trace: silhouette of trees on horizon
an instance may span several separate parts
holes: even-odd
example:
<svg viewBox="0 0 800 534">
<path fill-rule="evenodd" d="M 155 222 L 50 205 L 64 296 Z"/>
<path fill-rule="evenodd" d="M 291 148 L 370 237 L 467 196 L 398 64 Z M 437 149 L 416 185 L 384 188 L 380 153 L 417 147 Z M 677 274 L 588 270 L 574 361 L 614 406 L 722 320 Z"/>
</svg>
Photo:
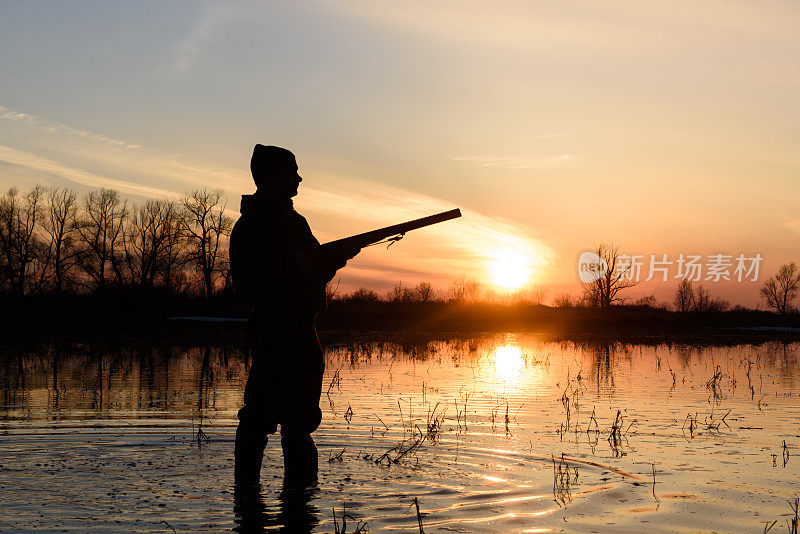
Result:
<svg viewBox="0 0 800 534">
<path fill-rule="evenodd" d="M 775 276 L 768 278 L 760 289 L 760 293 L 765 300 L 769 308 L 773 309 L 782 316 L 798 310 L 793 305 L 794 298 L 796 300 L 800 286 L 800 268 L 793 262 L 781 266 Z"/>
<path fill-rule="evenodd" d="M 37 185 L 25 194 L 13 187 L 0 198 L 0 291 L 17 295 L 36 294 L 101 294 L 108 291 L 163 292 L 170 294 L 202 295 L 208 299 L 231 288 L 227 248 L 227 241 L 234 221 L 226 214 L 222 191 L 199 189 L 186 194 L 178 201 L 162 198 L 133 203 L 123 200 L 117 191 L 105 188 L 93 190 L 80 197 L 72 189 Z"/>
<path fill-rule="evenodd" d="M 729 310 L 731 306 L 729 301 L 719 298 L 712 298 L 709 290 L 700 285 L 694 287 L 691 280 L 684 278 L 680 282 L 674 293 L 673 302 L 675 311 L 682 312 L 721 312 Z"/>
<path fill-rule="evenodd" d="M 354 304 L 369 304 L 384 303 L 403 304 L 426 303 L 481 304 L 514 304 L 541 305 L 544 294 L 540 288 L 521 290 L 509 293 L 498 294 L 483 286 L 476 280 L 464 277 L 453 281 L 446 289 L 437 289 L 428 281 L 421 281 L 414 285 L 407 285 L 402 282 L 398 282 L 388 291 L 381 293 L 369 288 L 363 287 L 358 288 L 348 293 L 339 293 L 337 281 L 329 284 L 328 295 L 328 300 Z"/>
<path fill-rule="evenodd" d="M 225 213 L 225 198 L 221 190 L 198 189 L 184 194 L 177 200 L 164 198 L 135 202 L 125 201 L 116 190 L 102 188 L 80 195 L 68 188 L 37 185 L 24 193 L 13 187 L 0 197 L 0 293 L 19 295 L 44 294 L 101 294 L 110 292 L 183 294 L 211 299 L 216 295 L 232 292 L 227 242 L 235 220 Z M 744 309 L 712 296 L 709 290 L 686 279 L 680 281 L 669 304 L 659 302 L 651 294 L 629 302 L 620 292 L 636 284 L 621 256 L 619 245 L 602 243 L 593 251 L 609 265 L 596 281 L 582 285 L 583 296 L 561 295 L 552 299 L 553 307 L 596 307 L 602 309 L 620 305 L 685 312 L 715 312 Z M 540 305 L 545 300 L 541 287 L 508 294 L 495 294 L 475 280 L 464 277 L 452 282 L 446 290 L 438 290 L 425 280 L 409 286 L 400 281 L 385 294 L 363 287 L 346 294 L 339 294 L 338 287 L 329 286 L 326 293 L 331 300 L 364 304 L 379 303 L 478 302 Z M 799 312 L 795 302 L 800 292 L 800 267 L 792 262 L 783 265 L 760 287 L 760 294 L 768 308 L 782 315 Z"/>
</svg>

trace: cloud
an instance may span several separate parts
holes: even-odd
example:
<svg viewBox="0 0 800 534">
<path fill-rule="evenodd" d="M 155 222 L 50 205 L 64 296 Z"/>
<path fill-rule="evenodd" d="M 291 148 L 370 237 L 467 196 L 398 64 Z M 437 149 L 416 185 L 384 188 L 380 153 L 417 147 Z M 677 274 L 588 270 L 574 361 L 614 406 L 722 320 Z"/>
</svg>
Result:
<svg viewBox="0 0 800 534">
<path fill-rule="evenodd" d="M 233 196 L 253 190 L 251 179 L 247 170 L 210 166 L 197 161 L 189 162 L 182 157 L 56 123 L 31 115 L 0 108 L 0 162 L 14 168 L 13 180 L 26 176 L 28 182 L 65 181 L 90 188 L 105 187 L 116 189 L 126 195 L 148 198 L 158 197 L 177 198 L 184 192 L 200 187 L 221 188 Z M 344 271 L 343 288 L 352 287 L 352 281 L 369 279 L 386 284 L 401 280 L 412 283 L 424 279 L 442 284 L 463 277 L 485 279 L 485 265 L 502 250 L 512 250 L 533 270 L 545 269 L 555 256 L 553 250 L 538 238 L 534 229 L 510 220 L 488 216 L 461 205 L 463 217 L 412 232 L 391 248 L 373 247 L 367 249 Z M 298 210 L 308 217 L 322 242 L 456 208 L 451 202 L 412 191 L 348 176 L 339 176 L 305 166 L 306 179 L 295 202 Z M 238 198 L 229 207 L 237 208 Z"/>
<path fill-rule="evenodd" d="M 190 32 L 183 37 L 177 44 L 175 48 L 175 56 L 173 66 L 176 71 L 183 72 L 188 71 L 198 60 L 207 44 L 219 30 L 223 23 L 229 19 L 232 13 L 228 6 L 214 3 L 204 5 L 202 14 Z"/>
<path fill-rule="evenodd" d="M 550 55 L 555 51 L 562 57 L 568 54 L 612 54 L 616 59 L 625 55 L 642 55 L 649 57 L 654 46 L 667 53 L 705 41 L 709 34 L 722 32 L 739 38 L 748 37 L 766 40 L 793 34 L 792 21 L 796 20 L 797 8 L 792 2 L 776 3 L 767 7 L 758 3 L 735 0 L 719 0 L 681 5 L 665 0 L 638 3 L 619 0 L 600 2 L 589 0 L 574 0 L 567 2 L 531 2 L 527 0 L 509 0 L 494 5 L 489 10 L 482 2 L 405 0 L 374 2 L 366 0 L 353 0 L 345 3 L 328 0 L 327 4 L 337 12 L 422 35 L 434 41 L 529 51 Z M 680 35 L 683 41 L 676 41 L 675 35 Z"/>
<path fill-rule="evenodd" d="M 390 248 L 378 247 L 359 256 L 350 272 L 363 278 L 386 276 L 394 273 L 398 281 L 406 273 L 405 281 L 428 279 L 444 283 L 463 276 L 485 281 L 487 266 L 499 251 L 513 250 L 527 268 L 540 275 L 555 259 L 555 252 L 538 237 L 535 229 L 512 221 L 490 216 L 462 207 L 463 217 L 409 233 L 404 239 Z M 337 177 L 329 175 L 317 176 L 318 187 L 303 186 L 296 202 L 299 211 L 307 213 L 312 220 L 319 218 L 338 221 L 342 234 L 320 233 L 324 241 L 389 225 L 456 208 L 451 202 L 402 189 L 357 179 Z M 413 273 L 428 273 L 427 277 Z"/>
<path fill-rule="evenodd" d="M 127 149 L 132 149 L 141 148 L 139 145 L 131 144 L 120 140 L 107 137 L 71 127 L 60 123 L 44 120 L 35 115 L 13 111 L 3 106 L 0 106 L 0 121 L 11 121 L 29 126 L 30 128 L 42 130 L 52 133 L 59 133 L 78 138 L 88 139 L 94 142 L 104 144 L 109 146 Z"/>
<path fill-rule="evenodd" d="M 248 173 L 244 170 L 206 166 L 188 163 L 180 156 L 125 141 L 78 129 L 31 114 L 16 112 L 0 105 L 0 144 L 3 148 L 3 158 L 9 163 L 52 174 L 82 185 L 93 187 L 112 187 L 133 195 L 154 196 L 173 195 L 202 185 L 211 188 L 242 190 L 249 188 L 251 181 Z"/>
<path fill-rule="evenodd" d="M 794 232 L 800 234 L 800 218 L 791 218 L 783 214 L 784 220 L 785 218 L 784 226 Z"/>
<path fill-rule="evenodd" d="M 532 169 L 541 168 L 554 165 L 568 161 L 575 158 L 576 154 L 560 154 L 552 156 L 528 155 L 506 156 L 493 156 L 487 155 L 465 156 L 461 156 L 450 158 L 455 161 L 475 163 L 483 167 L 496 167 L 513 170 L 524 169 Z"/>
<path fill-rule="evenodd" d="M 137 184 L 129 181 L 115 179 L 67 166 L 59 162 L 5 146 L 0 145 L 0 162 L 10 165 L 21 167 L 40 177 L 42 173 L 58 177 L 85 186 L 93 188 L 113 188 L 124 194 L 149 198 L 158 197 L 176 198 L 178 194 L 174 191 Z"/>
</svg>

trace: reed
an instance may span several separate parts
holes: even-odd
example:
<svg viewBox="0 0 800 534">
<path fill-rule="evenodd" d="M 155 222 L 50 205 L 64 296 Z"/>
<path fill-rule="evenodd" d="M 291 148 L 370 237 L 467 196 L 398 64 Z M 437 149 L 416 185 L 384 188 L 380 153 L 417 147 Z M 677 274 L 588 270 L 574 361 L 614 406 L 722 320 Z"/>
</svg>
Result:
<svg viewBox="0 0 800 534">
<path fill-rule="evenodd" d="M 347 534 L 347 519 L 355 520 L 352 516 L 346 513 L 346 506 L 343 502 L 342 507 L 342 514 L 340 517 L 342 523 L 340 528 L 337 518 L 335 508 L 332 508 L 333 519 L 334 523 L 334 530 L 335 534 Z M 360 534 L 368 532 L 368 527 L 367 522 L 363 522 L 359 521 L 354 529 L 352 534 Z"/>
<path fill-rule="evenodd" d="M 564 505 L 571 500 L 571 486 L 578 481 L 578 470 L 576 466 L 571 473 L 569 464 L 562 453 L 561 458 L 551 457 L 553 464 L 553 492 L 554 500 L 560 505 Z"/>
<path fill-rule="evenodd" d="M 439 403 L 436 403 L 432 409 L 428 409 L 426 428 L 426 439 L 433 444 L 437 443 L 441 437 L 443 430 L 443 424 L 445 420 L 445 414 L 444 409 L 440 415 L 436 413 Z"/>
<path fill-rule="evenodd" d="M 424 436 L 407 440 L 406 440 L 394 446 L 385 452 L 380 456 L 374 460 L 374 464 L 388 466 L 399 463 L 406 456 L 415 452 L 422 444 L 425 440 Z"/>
<path fill-rule="evenodd" d="M 420 511 L 419 503 L 417 497 L 415 497 L 414 500 L 414 505 L 415 505 L 418 524 L 419 532 L 420 534 L 424 534 L 424 530 L 422 520 L 422 515 Z"/>
<path fill-rule="evenodd" d="M 692 439 L 694 436 L 694 432 L 697 427 L 697 413 L 693 417 L 691 414 L 687 414 L 687 416 L 683 423 L 682 430 L 685 439 Z M 687 428 L 689 433 L 689 438 L 686 438 L 686 434 Z"/>
<path fill-rule="evenodd" d="M 653 462 L 652 467 L 652 474 L 653 478 L 652 491 L 653 496 L 656 501 L 660 503 L 660 499 L 657 496 L 655 492 L 656 480 L 656 474 L 655 465 Z"/>
<path fill-rule="evenodd" d="M 789 460 L 789 451 L 785 440 L 783 440 L 782 448 L 783 466 L 785 468 Z"/>
<path fill-rule="evenodd" d="M 329 455 L 328 461 L 331 462 L 337 461 L 342 462 L 343 460 L 343 456 L 346 450 L 344 447 L 341 451 L 334 455 L 330 456 Z"/>
</svg>

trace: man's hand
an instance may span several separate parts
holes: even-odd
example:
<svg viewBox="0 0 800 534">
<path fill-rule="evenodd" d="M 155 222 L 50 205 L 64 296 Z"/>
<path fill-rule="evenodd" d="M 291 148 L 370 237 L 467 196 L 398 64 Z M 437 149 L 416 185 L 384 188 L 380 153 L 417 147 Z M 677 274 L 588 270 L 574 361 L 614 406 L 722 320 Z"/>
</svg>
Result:
<svg viewBox="0 0 800 534">
<path fill-rule="evenodd" d="M 347 261 L 354 257 L 361 251 L 361 247 L 350 245 L 343 245 L 334 248 L 324 247 L 322 251 L 321 265 L 323 277 L 329 280 L 333 278 L 337 270 L 341 269 L 346 265 Z"/>
<path fill-rule="evenodd" d="M 361 247 L 351 245 L 347 246 L 338 247 L 332 251 L 330 258 L 332 267 L 336 270 L 343 268 L 346 265 L 347 261 L 353 258 L 361 251 Z"/>
<path fill-rule="evenodd" d="M 351 246 L 346 246 L 342 247 L 342 255 L 346 261 L 355 257 L 362 249 L 362 247 L 354 245 L 349 245 Z"/>
</svg>

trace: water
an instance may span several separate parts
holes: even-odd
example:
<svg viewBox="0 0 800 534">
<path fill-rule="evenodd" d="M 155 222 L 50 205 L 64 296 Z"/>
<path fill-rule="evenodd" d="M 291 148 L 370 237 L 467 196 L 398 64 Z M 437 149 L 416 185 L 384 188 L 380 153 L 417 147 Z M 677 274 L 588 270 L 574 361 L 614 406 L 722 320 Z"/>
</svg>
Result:
<svg viewBox="0 0 800 534">
<path fill-rule="evenodd" d="M 88 346 L 5 352 L 0 360 L 0 529 L 48 532 L 142 532 L 264 530 L 334 532 L 345 510 L 348 533 L 366 524 L 370 531 L 419 531 L 415 497 L 426 532 L 758 532 L 777 519 L 774 532 L 782 531 L 793 512 L 788 501 L 800 495 L 800 404 L 798 400 L 798 344 L 769 343 L 757 346 L 705 347 L 546 343 L 535 336 L 504 335 L 413 344 L 367 342 L 327 349 L 322 425 L 315 436 L 320 452 L 319 486 L 305 491 L 283 491 L 280 440 L 269 440 L 260 493 L 238 494 L 233 489 L 233 434 L 248 361 L 237 348 L 100 348 Z"/>
</svg>

